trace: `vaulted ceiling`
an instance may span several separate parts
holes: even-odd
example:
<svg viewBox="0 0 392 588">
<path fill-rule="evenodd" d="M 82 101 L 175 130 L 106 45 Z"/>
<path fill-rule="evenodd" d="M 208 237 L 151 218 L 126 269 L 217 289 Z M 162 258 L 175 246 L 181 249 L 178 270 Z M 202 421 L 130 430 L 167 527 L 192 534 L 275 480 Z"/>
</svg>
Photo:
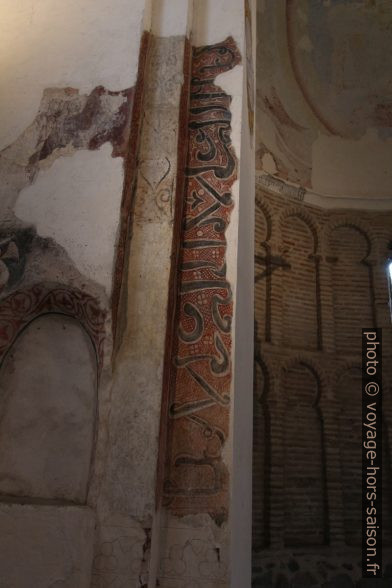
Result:
<svg viewBox="0 0 392 588">
<path fill-rule="evenodd" d="M 256 166 L 258 170 L 300 186 L 321 196 L 328 205 L 374 208 L 392 208 L 392 3 L 388 0 L 259 0 L 258 5 L 257 95 Z"/>
</svg>

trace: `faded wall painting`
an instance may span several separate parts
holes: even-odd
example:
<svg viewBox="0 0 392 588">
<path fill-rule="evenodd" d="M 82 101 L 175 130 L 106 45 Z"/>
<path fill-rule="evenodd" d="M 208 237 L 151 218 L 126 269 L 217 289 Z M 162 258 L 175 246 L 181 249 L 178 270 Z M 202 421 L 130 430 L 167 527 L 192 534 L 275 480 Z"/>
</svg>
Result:
<svg viewBox="0 0 392 588">
<path fill-rule="evenodd" d="M 102 404 L 102 375 L 109 367 L 112 336 L 110 295 L 112 291 L 113 272 L 121 210 L 121 192 L 124 179 L 123 160 L 127 161 L 127 181 L 132 181 L 133 161 L 129 146 L 134 89 L 114 91 L 88 84 L 86 93 L 71 87 L 44 87 L 38 110 L 28 126 L 0 151 L 0 533 L 0 585 L 24 588 L 61 585 L 68 588 L 88 588 L 91 579 L 96 515 L 89 500 Z M 107 181 L 111 188 L 105 188 L 106 179 L 96 163 L 106 159 L 107 169 L 115 170 Z M 95 159 L 95 175 L 88 172 Z M 45 557 L 37 558 L 37 545 Z M 94 218 L 103 224 L 98 232 Z"/>
<path fill-rule="evenodd" d="M 283 0 L 278 2 L 258 2 L 257 113 L 260 129 L 256 141 L 256 168 L 266 174 L 293 182 L 327 197 L 359 197 L 374 200 L 391 198 L 390 160 L 392 153 L 392 99 L 390 79 L 391 61 L 389 48 L 392 41 L 392 3 L 380 0 Z"/>
<path fill-rule="evenodd" d="M 63 500 L 81 503 L 85 503 L 92 455 L 97 407 L 97 387 L 95 351 L 87 334 L 74 319 L 59 315 L 42 315 L 28 325 L 9 350 L 2 363 L 0 372 L 0 494 L 7 495 Z"/>
<path fill-rule="evenodd" d="M 231 126 L 230 97 L 213 82 L 217 75 L 233 68 L 241 59 L 233 39 L 229 38 L 221 44 L 193 49 L 190 104 L 188 161 L 186 171 L 186 185 L 178 301 L 178 329 L 171 375 L 168 452 L 163 501 L 172 513 L 180 515 L 206 512 L 211 514 L 219 525 L 227 518 L 228 498 L 228 473 L 221 454 L 228 434 L 231 374 L 231 324 L 233 308 L 231 287 L 226 278 L 226 241 L 225 234 L 233 204 L 230 190 L 238 171 L 230 136 Z"/>
</svg>

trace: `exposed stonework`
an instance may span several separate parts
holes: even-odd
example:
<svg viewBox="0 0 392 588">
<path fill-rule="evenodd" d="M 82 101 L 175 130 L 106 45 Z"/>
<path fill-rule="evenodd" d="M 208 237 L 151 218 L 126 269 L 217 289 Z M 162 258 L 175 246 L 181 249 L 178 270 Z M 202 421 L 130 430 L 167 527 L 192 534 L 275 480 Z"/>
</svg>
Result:
<svg viewBox="0 0 392 588">
<path fill-rule="evenodd" d="M 388 244 L 391 239 L 391 213 L 326 210 L 308 205 L 289 204 L 284 196 L 268 193 L 258 187 L 256 194 L 255 289 L 256 345 L 255 349 L 254 432 L 254 518 L 253 522 L 254 586 L 335 586 L 334 582 L 359 586 L 361 553 L 361 405 L 360 401 L 361 363 L 361 327 L 383 327 L 384 420 L 386 432 L 384 443 L 383 515 L 384 564 L 391 562 L 392 519 L 390 506 L 391 466 L 388 453 L 391 418 L 391 368 L 392 330 L 390 324 L 387 266 Z M 296 568 L 290 569 L 290 560 L 296 561 Z"/>
<path fill-rule="evenodd" d="M 255 559 L 253 574 L 252 588 L 378 588 L 376 587 L 387 588 L 391 585 L 392 577 L 391 565 L 387 563 L 384 567 L 382 579 L 362 579 L 361 560 L 361 552 L 354 549 L 310 549 L 306 552 L 302 550 L 266 550 L 262 557 Z M 391 561 L 392 552 L 389 550 L 383 553 L 385 560 Z"/>
</svg>

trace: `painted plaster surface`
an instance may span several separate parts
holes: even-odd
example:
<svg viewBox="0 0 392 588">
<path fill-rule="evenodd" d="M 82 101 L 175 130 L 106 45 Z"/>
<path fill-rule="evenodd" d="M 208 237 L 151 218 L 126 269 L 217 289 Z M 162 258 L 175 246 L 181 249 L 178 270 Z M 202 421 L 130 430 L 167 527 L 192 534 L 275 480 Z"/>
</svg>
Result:
<svg viewBox="0 0 392 588">
<path fill-rule="evenodd" d="M 334 2 L 309 2 L 302 0 L 289 0 L 287 7 L 289 46 L 293 66 L 298 83 L 307 102 L 324 127 L 333 134 L 348 138 L 360 138 L 366 131 L 369 126 L 377 128 L 380 137 L 390 137 L 392 96 L 390 75 L 391 65 L 389 48 L 392 41 L 392 6 L 388 3 L 351 0 Z"/>
<path fill-rule="evenodd" d="M 228 584 L 229 571 L 228 552 L 228 533 L 218 530 L 212 525 L 209 515 L 199 515 L 195 516 L 188 516 L 181 520 L 174 517 L 169 517 L 162 531 L 165 542 L 159 569 L 159 585 L 165 588 L 226 588 Z"/>
<path fill-rule="evenodd" d="M 172 381 L 170 414 L 171 422 L 168 463 L 164 492 L 166 505 L 173 513 L 182 514 L 209 512 L 219 524 L 227 518 L 228 498 L 228 475 L 222 461 L 222 452 L 228 433 L 231 374 L 231 342 L 232 292 L 226 277 L 225 254 L 226 245 L 225 232 L 232 207 L 230 188 L 236 176 L 236 161 L 230 138 L 230 98 L 213 83 L 216 75 L 234 67 L 241 58 L 233 40 L 229 38 L 224 43 L 193 50 L 188 152 L 186 202 L 181 260 L 178 342 L 173 360 L 176 366 Z"/>
<path fill-rule="evenodd" d="M 110 92 L 98 86 L 88 95 L 82 95 L 73 88 L 49 89 L 44 92 L 38 113 L 34 120 L 15 142 L 0 152 L 0 174 L 3 179 L 0 190 L 0 208 L 4 222 L 12 223 L 12 209 L 20 219 L 36 226 L 41 236 L 52 238 L 67 250 L 79 270 L 89 278 L 103 285 L 110 295 L 111 278 L 123 180 L 122 160 L 110 156 L 124 155 L 129 129 L 132 100 L 132 90 L 121 92 Z M 110 141 L 111 145 L 100 146 Z"/>
<path fill-rule="evenodd" d="M 372 208 L 372 200 L 391 199 L 391 174 L 389 162 L 392 155 L 391 126 L 391 86 L 388 48 L 391 42 L 392 9 L 389 3 L 350 0 L 334 2 L 308 2 L 304 0 L 280 0 L 273 3 L 260 3 L 258 31 L 258 78 L 257 107 L 259 126 L 256 167 L 284 180 L 298 184 L 326 198 L 336 197 L 335 206 L 346 206 L 349 198 L 368 199 L 364 206 Z"/>
<path fill-rule="evenodd" d="M 89 508 L 72 507 L 19 505 L 15 504 L 0 504 L 0 553 L 1 585 L 7 588 L 85 588 L 89 586 L 91 573 L 94 521 L 93 512 Z"/>
<path fill-rule="evenodd" d="M 121 195 L 123 180 L 122 158 L 111 159 L 111 145 L 104 145 L 99 151 L 82 151 L 71 158 L 63 157 L 57 160 L 50 169 L 41 172 L 35 183 L 22 191 L 15 207 L 15 213 L 21 220 L 33 223 L 42 237 L 52 239 L 65 249 L 78 270 L 89 279 L 102 285 L 109 297 L 112 285 L 112 277 L 117 231 L 120 213 L 120 197 L 113 198 L 113 194 Z"/>
<path fill-rule="evenodd" d="M 66 317 L 46 315 L 33 322 L 19 337 L 5 359 L 0 370 L 0 442 L 2 449 L 0 456 L 0 493 L 5 494 L 53 499 L 58 498 L 79 502 L 85 501 L 92 452 L 96 407 L 96 372 L 93 346 L 85 333 L 77 323 Z M 26 379 L 30 383 L 26 394 Z"/>
<path fill-rule="evenodd" d="M 132 109 L 132 89 L 137 73 L 140 40 L 142 36 L 145 0 L 135 0 L 131 9 L 128 2 L 119 0 L 114 4 L 105 0 L 83 2 L 83 8 L 75 1 L 64 3 L 54 0 L 23 0 L 16 4 L 5 0 L 1 5 L 1 62 L 0 123 L 1 221 L 9 226 L 20 223 L 13 216 L 18 195 L 22 192 L 17 214 L 29 224 L 32 220 L 45 236 L 58 241 L 58 250 L 64 247 L 79 271 L 85 274 L 88 281 L 97 281 L 107 292 L 101 291 L 101 298 L 110 297 L 113 265 L 124 177 L 121 160 L 114 161 L 111 157 L 123 156 L 127 153 Z M 80 157 L 72 157 L 77 150 L 98 150 L 94 155 L 83 153 Z M 98 151 L 105 142 L 111 142 L 113 149 Z"/>
<path fill-rule="evenodd" d="M 96 86 L 102 85 L 113 91 L 133 86 L 136 80 L 139 45 L 143 27 L 144 0 L 132 0 L 132 7 L 127 0 L 84 0 L 82 5 L 78 0 L 70 0 L 65 3 L 60 0 L 20 0 L 16 3 L 11 0 L 2 0 L 0 8 L 0 60 L 1 76 L 0 107 L 1 149 L 14 141 L 33 120 L 38 109 L 45 88 L 62 87 L 79 88 L 81 93 L 89 94 Z"/>
<path fill-rule="evenodd" d="M 73 366 L 78 351 L 87 373 L 71 387 L 89 408 L 91 373 L 98 379 L 98 407 L 94 422 L 83 414 L 87 443 L 91 429 L 96 426 L 97 442 L 88 473 L 88 489 L 86 498 L 87 467 L 83 467 L 83 485 L 73 471 L 65 491 L 54 486 L 44 490 L 36 475 L 23 500 L 34 502 L 44 494 L 86 502 L 96 510 L 96 532 L 79 520 L 77 532 L 63 527 L 74 520 L 64 506 L 53 512 L 42 504 L 23 507 L 27 522 L 19 525 L 19 515 L 2 519 L 0 526 L 15 553 L 25 553 L 28 565 L 38 544 L 47 555 L 31 567 L 34 586 L 85 588 L 90 585 L 89 571 L 92 560 L 92 587 L 146 586 L 149 580 L 150 555 L 155 509 L 155 490 L 166 322 L 176 204 L 180 101 L 189 14 L 179 9 L 175 18 L 153 16 L 153 29 L 176 37 L 152 39 L 146 66 L 135 89 L 137 108 L 132 112 L 143 2 L 95 2 L 23 1 L 16 6 L 6 1 L 5 40 L 9 47 L 5 92 L 0 102 L 9 106 L 0 158 L 2 181 L 0 236 L 0 352 L 6 377 L 19 392 L 11 364 L 20 362 L 20 349 L 52 342 L 45 326 L 35 332 L 41 314 L 63 314 L 78 321 L 81 327 L 69 327 L 69 339 L 58 333 L 57 317 L 53 332 Z M 231 336 L 237 236 L 233 206 L 237 194 L 235 148 L 241 146 L 242 72 L 233 40 L 197 52 L 202 82 L 194 81 L 195 100 L 193 105 L 188 177 L 189 185 L 208 184 L 204 195 L 196 193 L 195 209 L 187 192 L 187 238 L 191 243 L 184 263 L 206 261 L 201 268 L 183 269 L 185 289 L 193 282 L 201 283 L 210 309 L 205 309 L 192 289 L 182 300 L 200 313 L 184 314 L 181 332 L 185 339 L 198 327 L 197 316 L 202 315 L 205 358 L 181 371 L 193 380 L 190 402 L 207 396 L 210 422 L 191 421 L 200 445 L 192 459 L 199 460 L 205 444 L 209 464 L 193 464 L 203 468 L 202 490 L 213 488 L 214 496 L 197 498 L 197 466 L 189 484 L 183 470 L 177 476 L 180 436 L 172 454 L 175 485 L 190 488 L 195 500 L 189 507 L 185 496 L 174 496 L 173 512 L 200 514 L 167 520 L 162 582 L 177 586 L 219 586 L 227 584 L 227 540 L 229 444 L 228 437 L 231 376 Z M 119 317 L 118 344 L 110 367 L 111 346 L 109 298 L 120 216 L 128 218 L 121 228 L 126 250 Z M 220 40 L 233 29 L 233 16 L 226 16 L 227 3 L 202 2 L 209 22 L 203 45 Z M 137 178 L 131 175 L 128 155 L 125 173 L 122 167 L 131 135 L 130 122 L 133 113 L 142 119 L 139 150 L 139 127 L 134 145 L 138 158 Z M 51 345 L 47 389 L 59 388 L 56 345 Z M 10 565 L 8 584 L 32 587 Z M 28 542 L 27 537 L 37 537 L 49 511 L 54 530 L 45 526 L 45 538 Z M 209 243 L 204 249 L 195 245 L 198 230 Z M 70 556 L 58 537 L 62 532 L 75 554 Z M 191 370 L 207 382 L 207 391 L 192 377 Z M 53 561 L 57 576 L 52 582 L 52 568 L 44 565 L 47 557 Z M 190 439 L 185 431 L 184 442 L 188 460 Z M 70 431 L 76 424 L 73 410 L 68 423 Z M 242 23 L 242 11 L 234 1 L 237 18 Z M 128 198 L 129 208 L 121 208 L 121 198 Z M 27 368 L 35 379 L 34 367 L 25 359 Z M 217 14 L 222 20 L 222 31 L 216 27 Z M 161 11 L 169 2 L 153 3 Z M 197 12 L 200 33 L 204 22 Z M 205 281 L 214 281 L 213 287 L 204 288 Z M 230 251 L 226 273 L 225 250 Z M 213 481 L 218 470 L 217 493 Z M 181 435 L 184 417 L 176 433 Z"/>
<path fill-rule="evenodd" d="M 392 200 L 392 195 L 389 189 L 392 183 L 392 170 L 390 164 L 392 157 L 392 138 L 381 139 L 375 128 L 369 128 L 359 140 L 350 139 L 342 140 L 320 134 L 312 146 L 313 165 L 312 176 L 312 181 L 315 186 L 322 184 L 327 194 L 337 194 L 343 197 L 349 194 L 356 194 L 358 198 L 381 197 L 387 199 L 390 208 Z"/>
<path fill-rule="evenodd" d="M 93 559 L 92 570 L 91 588 L 121 587 L 134 588 L 147 585 L 149 573 L 149 531 L 147 532 L 139 525 L 133 522 L 128 516 L 117 513 L 100 520 L 102 527 L 98 527 L 98 532 L 101 542 L 96 546 Z M 91 585 L 87 583 L 83 588 L 87 588 Z"/>
<path fill-rule="evenodd" d="M 153 9 L 151 17 L 151 31 L 154 35 L 164 37 L 189 35 L 192 23 L 194 0 L 158 0 L 153 3 Z"/>
<path fill-rule="evenodd" d="M 219 43 L 228 36 L 232 36 L 238 48 L 243 47 L 244 41 L 244 3 L 233 0 L 195 0 L 192 39 L 193 44 L 200 47 Z M 215 83 L 231 97 L 230 109 L 231 115 L 231 140 L 234 151 L 238 156 L 241 151 L 243 116 L 242 102 L 244 89 L 243 84 L 243 63 L 239 63 L 232 69 L 216 76 Z M 227 228 L 227 254 L 226 258 L 227 264 L 227 276 L 232 288 L 233 299 L 235 302 L 236 294 L 237 269 L 238 229 L 238 207 L 234 206 L 231 216 L 231 221 Z M 239 183 L 238 178 L 233 184 L 231 190 L 234 203 L 238 202 L 239 196 Z M 233 332 L 235 327 L 233 322 Z"/>
<path fill-rule="evenodd" d="M 145 1 L 96 1 L 62 3 L 56 0 L 3 2 L 0 7 L 1 34 L 0 151 L 0 360 L 1 405 L 0 432 L 2 436 L 0 530 L 0 582 L 8 588 L 55 587 L 87 588 L 90 584 L 95 536 L 95 515 L 88 509 L 63 506 L 70 503 L 94 504 L 91 482 L 101 463 L 95 463 L 96 439 L 106 441 L 111 347 L 110 298 L 125 173 L 122 159 L 129 161 L 129 141 L 133 111 L 133 85 L 136 80 Z"/>
<path fill-rule="evenodd" d="M 161 530 L 162 540 L 158 573 L 160 586 L 177 587 L 227 586 L 229 575 L 227 560 L 228 551 L 229 472 L 227 463 L 232 369 L 231 348 L 233 305 L 231 287 L 226 276 L 226 231 L 233 207 L 232 187 L 237 174 L 237 160 L 231 140 L 231 97 L 214 82 L 217 75 L 222 79 L 240 62 L 240 55 L 234 40 L 230 37 L 223 42 L 193 50 L 190 92 L 188 160 L 186 170 L 186 194 L 181 245 L 177 326 L 170 387 L 169 427 L 163 500 L 165 512 Z"/>
<path fill-rule="evenodd" d="M 193 20 L 193 43 L 197 46 L 203 46 L 211 44 L 219 43 L 225 38 L 232 35 L 238 46 L 242 45 L 241 28 L 238 23 L 243 23 L 244 13 L 244 8 L 241 3 L 230 0 L 195 0 Z"/>
<path fill-rule="evenodd" d="M 101 588 L 128 583 L 136 586 L 147 583 L 150 552 L 150 539 L 155 507 L 155 490 L 165 337 L 169 278 L 171 263 L 178 143 L 178 125 L 185 45 L 185 36 L 164 38 L 151 37 L 144 82 L 144 95 L 137 181 L 134 196 L 132 235 L 127 247 L 127 269 L 123 286 L 123 297 L 120 312 L 124 312 L 119 336 L 120 345 L 116 356 L 111 393 L 110 419 L 108 425 L 110 444 L 102 452 L 97 464 L 100 473 L 91 495 L 97 503 L 99 522 L 93 574 L 95 585 Z"/>
</svg>

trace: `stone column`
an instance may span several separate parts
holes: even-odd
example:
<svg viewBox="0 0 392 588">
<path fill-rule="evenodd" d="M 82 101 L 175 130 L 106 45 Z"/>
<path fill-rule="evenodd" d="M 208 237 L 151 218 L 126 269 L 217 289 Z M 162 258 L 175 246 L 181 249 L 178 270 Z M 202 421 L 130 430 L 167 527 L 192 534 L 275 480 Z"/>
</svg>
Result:
<svg viewBox="0 0 392 588">
<path fill-rule="evenodd" d="M 151 3 L 151 27 L 144 69 L 138 74 L 143 91 L 139 93 L 140 131 L 135 182 L 131 188 L 129 218 L 125 239 L 126 245 L 123 281 L 117 320 L 117 346 L 114 358 L 114 371 L 110 395 L 110 416 L 107 425 L 107 452 L 100 455 L 101 462 L 96 467 L 101 473 L 96 494 L 98 524 L 92 583 L 103 587 L 120 584 L 130 586 L 155 585 L 156 570 L 151 556 L 155 543 L 151 545 L 156 503 L 156 485 L 167 322 L 173 255 L 173 231 L 178 200 L 184 197 L 177 189 L 178 163 L 183 150 L 181 124 L 183 88 L 189 86 L 189 80 L 184 78 L 184 64 L 189 55 L 187 35 L 189 7 L 187 2 L 156 0 Z"/>
<path fill-rule="evenodd" d="M 177 315 L 172 335 L 172 354 L 168 365 L 170 369 L 168 407 L 162 407 L 167 419 L 162 421 L 162 433 L 166 435 L 165 478 L 159 502 L 159 524 L 154 532 L 160 534 L 160 546 L 158 576 L 160 586 L 167 588 L 193 586 L 212 588 L 228 587 L 232 583 L 229 550 L 231 528 L 230 493 L 234 456 L 232 425 L 234 366 L 232 351 L 235 323 L 233 319 L 236 298 L 238 231 L 238 172 L 241 149 L 241 126 L 248 121 L 241 118 L 243 102 L 243 33 L 244 17 L 243 6 L 233 0 L 223 2 L 195 1 L 192 38 L 193 48 L 190 93 L 188 162 L 185 170 L 186 184 L 179 274 Z"/>
</svg>

